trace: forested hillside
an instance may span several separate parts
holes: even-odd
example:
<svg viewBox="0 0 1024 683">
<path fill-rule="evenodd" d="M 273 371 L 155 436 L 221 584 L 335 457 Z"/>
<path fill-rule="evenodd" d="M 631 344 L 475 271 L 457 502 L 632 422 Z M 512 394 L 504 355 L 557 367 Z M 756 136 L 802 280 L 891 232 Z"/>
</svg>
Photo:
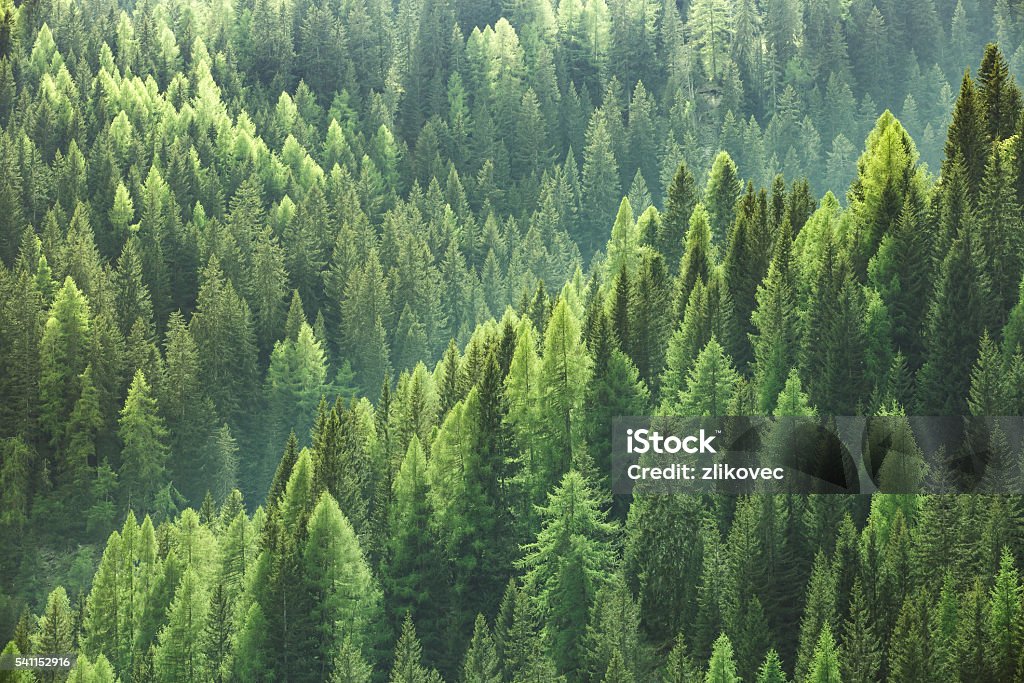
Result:
<svg viewBox="0 0 1024 683">
<path fill-rule="evenodd" d="M 667 0 L 398 0 L 249 0 L 0 1 L 0 640 L 8 653 L 79 653 L 71 681 L 601 682 L 1015 681 L 1024 679 L 1024 501 L 1019 496 L 965 495 L 612 497 L 608 482 L 612 417 L 623 415 L 1021 415 L 1024 409 L 1024 116 L 1013 73 L 1024 67 L 1024 13 L 1009 0 Z M 1021 453 L 991 464 L 988 477 L 1024 485 Z M 65 680 L 65 673 L 0 672 L 0 681 Z"/>
</svg>

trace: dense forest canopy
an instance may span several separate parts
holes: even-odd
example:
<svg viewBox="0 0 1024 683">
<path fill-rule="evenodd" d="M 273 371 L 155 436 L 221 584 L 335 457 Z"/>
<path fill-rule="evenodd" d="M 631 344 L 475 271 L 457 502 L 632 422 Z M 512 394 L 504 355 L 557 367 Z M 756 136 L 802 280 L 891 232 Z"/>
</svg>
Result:
<svg viewBox="0 0 1024 683">
<path fill-rule="evenodd" d="M 1024 413 L 1024 118 L 1014 74 L 1024 70 L 1024 12 L 1010 0 L 509 0 L 246 0 L 0 1 L 0 545 L 0 639 L 7 653 L 79 653 L 70 681 L 609 682 L 1019 681 L 1024 675 L 1024 499 L 986 494 L 992 482 L 1024 484 L 1022 459 L 997 431 L 980 435 L 995 456 L 973 495 L 611 497 L 608 482 L 611 418 L 627 415 L 997 415 Z M 0 672 L 0 680 L 65 680 L 65 673 Z M 890 448 L 917 450 L 908 425 Z"/>
</svg>

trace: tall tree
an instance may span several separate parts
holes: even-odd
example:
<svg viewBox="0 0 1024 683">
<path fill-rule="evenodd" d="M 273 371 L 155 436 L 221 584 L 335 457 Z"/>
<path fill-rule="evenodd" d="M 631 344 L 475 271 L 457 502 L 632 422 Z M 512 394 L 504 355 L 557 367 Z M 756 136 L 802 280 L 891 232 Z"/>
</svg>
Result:
<svg viewBox="0 0 1024 683">
<path fill-rule="evenodd" d="M 158 411 L 157 402 L 143 372 L 138 370 L 133 379 L 120 417 L 118 434 L 124 445 L 121 455 L 121 465 L 119 476 L 124 498 L 130 506 L 145 510 L 154 508 L 157 495 L 167 483 L 166 467 L 168 455 L 166 426 Z"/>
</svg>

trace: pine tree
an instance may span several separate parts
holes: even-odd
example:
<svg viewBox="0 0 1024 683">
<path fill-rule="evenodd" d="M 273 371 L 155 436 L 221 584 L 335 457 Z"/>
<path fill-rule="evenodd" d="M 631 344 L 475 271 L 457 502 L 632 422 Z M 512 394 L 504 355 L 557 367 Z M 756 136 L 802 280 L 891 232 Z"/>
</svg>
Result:
<svg viewBox="0 0 1024 683">
<path fill-rule="evenodd" d="M 140 369 L 134 376 L 120 417 L 118 434 L 124 446 L 121 456 L 122 465 L 118 475 L 126 501 L 132 506 L 145 510 L 154 505 L 157 494 L 166 482 L 166 465 L 168 457 L 167 430 L 157 408 L 157 404 L 144 374 Z"/>
<path fill-rule="evenodd" d="M 185 569 L 168 610 L 167 624 L 160 632 L 155 658 L 157 677 L 159 681 L 181 681 L 187 683 L 206 680 L 208 664 L 196 635 L 204 623 L 208 609 L 207 595 L 201 579 L 191 567 Z"/>
<path fill-rule="evenodd" d="M 655 248 L 661 253 L 674 274 L 682 256 L 685 237 L 693 211 L 697 201 L 697 190 L 693 176 L 687 167 L 685 161 L 681 161 L 673 177 L 671 185 L 668 189 L 664 213 L 661 218 L 653 243 Z"/>
<path fill-rule="evenodd" d="M 548 647 L 560 670 L 568 672 L 579 671 L 583 665 L 583 643 L 587 616 L 602 585 L 606 583 L 612 557 L 608 537 L 616 528 L 606 521 L 598 507 L 590 486 L 581 474 L 571 469 L 548 497 L 547 505 L 540 509 L 543 525 L 535 541 L 525 546 L 521 565 L 525 570 L 524 589 L 533 599 L 547 627 L 544 632 Z"/>
<path fill-rule="evenodd" d="M 849 616 L 844 624 L 841 650 L 839 656 L 843 680 L 853 683 L 869 683 L 877 679 L 881 661 L 881 650 L 879 641 L 865 603 L 864 595 L 859 581 L 855 581 L 850 596 Z"/>
<path fill-rule="evenodd" d="M 757 308 L 751 319 L 758 333 L 749 335 L 754 352 L 754 374 L 759 410 L 766 412 L 771 411 L 777 397 L 784 387 L 786 375 L 796 363 L 798 335 L 798 315 L 792 281 L 789 231 L 785 227 L 778 238 L 778 247 L 764 281 L 757 289 Z"/>
<path fill-rule="evenodd" d="M 978 98 L 985 121 L 988 138 L 994 141 L 1005 140 L 1014 134 L 1022 107 L 1022 95 L 1009 71 L 1009 67 L 997 45 L 989 43 L 986 47 L 978 74 Z"/>
<path fill-rule="evenodd" d="M 787 683 L 787 678 L 782 668 L 782 664 L 776 651 L 772 648 L 768 652 L 757 674 L 756 683 Z"/>
<path fill-rule="evenodd" d="M 1012 680 L 1018 665 L 1021 639 L 1024 635 L 1021 631 L 1022 598 L 1023 592 L 1018 571 L 1014 565 L 1014 560 L 1008 548 L 1004 547 L 995 581 L 991 588 L 984 621 L 986 666 L 989 674 L 994 680 Z"/>
<path fill-rule="evenodd" d="M 808 683 L 838 683 L 842 681 L 837 650 L 830 626 L 826 623 L 823 627 L 814 652 L 814 656 L 807 679 Z"/>
<path fill-rule="evenodd" d="M 421 663 L 421 647 L 411 616 L 407 614 L 402 627 L 401 634 L 395 649 L 394 663 L 389 680 L 390 683 L 438 683 L 440 679 L 436 672 L 427 670 Z"/>
<path fill-rule="evenodd" d="M 483 616 L 478 614 L 475 622 L 473 635 L 468 648 L 463 666 L 462 681 L 466 683 L 498 683 L 502 680 L 498 658 L 493 640 L 486 622 Z"/>
<path fill-rule="evenodd" d="M 39 377 L 40 423 L 55 445 L 64 435 L 66 421 L 81 393 L 78 381 L 88 362 L 92 346 L 89 303 L 69 275 L 53 301 L 40 343 L 40 373 Z"/>
<path fill-rule="evenodd" d="M 358 651 L 367 652 L 375 636 L 373 630 L 380 625 L 380 592 L 364 558 L 354 531 L 329 493 L 322 493 L 308 521 L 308 536 L 303 550 L 302 571 L 305 581 L 311 625 L 305 650 L 310 656 L 310 662 L 298 665 L 311 675 L 322 680 L 330 677 L 334 663 L 334 657 L 347 639 Z"/>
<path fill-rule="evenodd" d="M 614 111 L 596 110 L 592 116 L 587 129 L 582 178 L 582 198 L 581 233 L 578 238 L 584 253 L 591 253 L 601 241 L 601 236 L 605 235 L 613 222 L 613 201 L 620 196 L 619 173 L 614 151 L 615 141 L 612 137 L 607 121 L 608 117 L 619 115 Z"/>
<path fill-rule="evenodd" d="M 733 647 L 729 638 L 723 632 L 714 643 L 706 674 L 704 679 L 705 683 L 737 683 L 741 680 L 736 671 L 736 665 L 733 655 Z"/>
<path fill-rule="evenodd" d="M 743 190 L 736 166 L 726 151 L 718 153 L 712 165 L 704 193 L 713 244 L 723 247 L 727 244 L 729 233 L 735 217 L 735 205 Z"/>
</svg>

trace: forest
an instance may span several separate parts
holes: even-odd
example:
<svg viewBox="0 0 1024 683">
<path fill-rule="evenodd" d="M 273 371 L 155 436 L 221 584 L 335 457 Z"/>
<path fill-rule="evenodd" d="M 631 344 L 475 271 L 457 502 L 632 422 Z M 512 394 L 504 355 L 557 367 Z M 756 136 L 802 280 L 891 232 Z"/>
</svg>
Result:
<svg viewBox="0 0 1024 683">
<path fill-rule="evenodd" d="M 881 416 L 902 425 L 913 416 L 1024 416 L 1024 104 L 1015 76 L 1024 74 L 1024 9 L 1006 0 L 0 0 L 0 660 L 24 654 L 76 654 L 72 670 L 0 671 L 0 681 L 443 683 L 816 683 L 1024 681 L 1024 457 L 994 433 L 980 435 L 995 456 L 961 494 L 798 495 L 613 495 L 610 487 L 611 425 L 615 416 Z M 909 429 L 885 447 L 919 450 Z"/>
</svg>

